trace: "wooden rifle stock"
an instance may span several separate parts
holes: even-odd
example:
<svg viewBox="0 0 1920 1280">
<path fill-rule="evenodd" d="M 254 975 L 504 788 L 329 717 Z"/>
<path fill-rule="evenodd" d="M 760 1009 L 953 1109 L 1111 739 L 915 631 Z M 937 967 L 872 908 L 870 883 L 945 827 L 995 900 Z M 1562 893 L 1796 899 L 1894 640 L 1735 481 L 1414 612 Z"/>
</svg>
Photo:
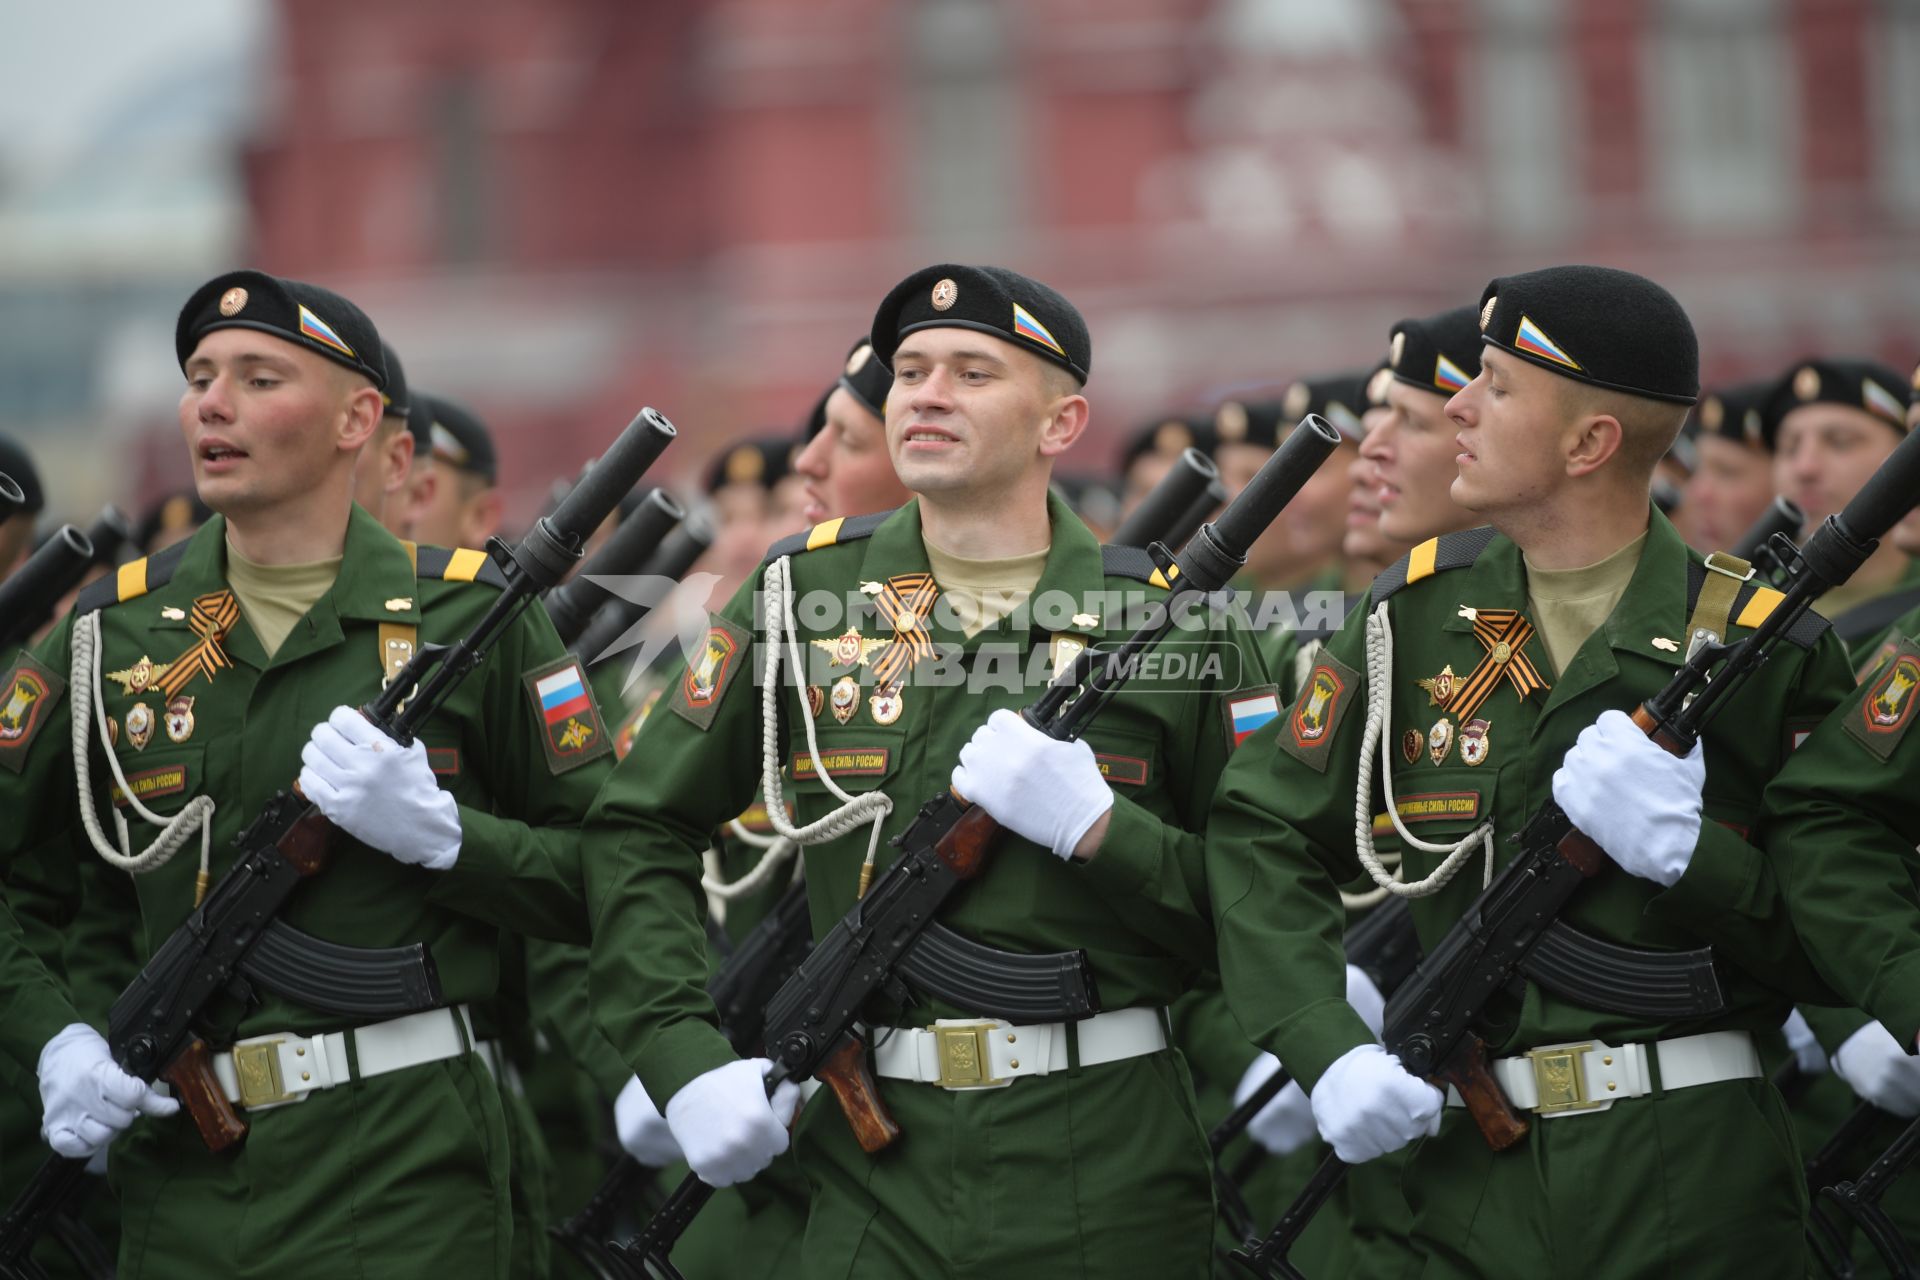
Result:
<svg viewBox="0 0 1920 1280">
<path fill-rule="evenodd" d="M 203 1040 L 196 1037 L 162 1074 L 176 1097 L 192 1119 L 209 1151 L 218 1153 L 237 1145 L 247 1136 L 249 1126 L 227 1099 L 213 1067 L 211 1051 Z"/>
<path fill-rule="evenodd" d="M 891 1145 L 902 1133 L 879 1097 L 876 1082 L 869 1065 L 866 1044 L 857 1037 L 849 1036 L 823 1061 L 815 1076 L 831 1090 L 842 1109 L 862 1150 L 872 1155 Z"/>
<path fill-rule="evenodd" d="M 1429 1081 L 1437 1086 L 1454 1088 L 1490 1147 L 1497 1151 L 1505 1150 L 1523 1139 L 1529 1131 L 1530 1123 L 1511 1104 L 1491 1072 L 1485 1043 L 1478 1035 L 1468 1034 L 1459 1050 Z"/>
</svg>

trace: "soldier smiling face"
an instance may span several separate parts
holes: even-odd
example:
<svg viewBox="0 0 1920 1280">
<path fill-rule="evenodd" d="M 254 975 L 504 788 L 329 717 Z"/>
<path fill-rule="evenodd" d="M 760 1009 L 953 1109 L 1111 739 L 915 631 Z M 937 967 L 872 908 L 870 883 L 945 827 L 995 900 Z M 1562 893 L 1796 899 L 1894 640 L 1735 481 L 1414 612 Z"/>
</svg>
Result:
<svg viewBox="0 0 1920 1280">
<path fill-rule="evenodd" d="M 227 327 L 205 334 L 185 364 L 187 385 L 179 403 L 179 419 L 200 496 L 208 506 L 234 520 L 265 512 L 321 491 L 347 490 L 357 454 L 379 423 L 383 410 L 380 393 L 365 376 L 284 340 L 252 329 Z"/>
<path fill-rule="evenodd" d="M 968 504 L 971 499 L 998 500 L 1014 491 L 1044 492 L 1053 457 L 1065 452 L 1085 429 L 1089 410 L 1072 375 L 1000 338 L 969 328 L 926 328 L 907 335 L 894 354 L 894 386 L 887 403 L 887 444 L 897 475 L 912 490 L 935 500 Z"/>
</svg>

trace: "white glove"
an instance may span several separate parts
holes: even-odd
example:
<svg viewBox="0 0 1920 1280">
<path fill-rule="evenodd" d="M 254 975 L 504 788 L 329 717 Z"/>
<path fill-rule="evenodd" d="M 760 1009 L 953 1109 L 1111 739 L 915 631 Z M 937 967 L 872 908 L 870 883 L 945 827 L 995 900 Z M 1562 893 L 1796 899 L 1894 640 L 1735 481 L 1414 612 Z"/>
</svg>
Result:
<svg viewBox="0 0 1920 1280">
<path fill-rule="evenodd" d="M 692 1171 L 711 1186 L 724 1187 L 752 1178 L 788 1148 L 788 1127 L 800 1101 L 799 1087 L 790 1081 L 781 1083 L 769 1098 L 764 1083 L 774 1064 L 766 1058 L 737 1060 L 696 1077 L 680 1089 L 668 1102 L 665 1115 L 671 1131 Z"/>
<path fill-rule="evenodd" d="M 617 1096 L 614 1105 L 614 1116 L 618 1140 L 624 1150 L 642 1164 L 657 1168 L 669 1165 L 680 1159 L 682 1152 L 669 1124 L 652 1102 L 638 1076 L 629 1080 Z"/>
<path fill-rule="evenodd" d="M 1817 1075 L 1826 1072 L 1829 1066 L 1828 1058 L 1802 1013 L 1797 1008 L 1792 1010 L 1781 1027 L 1787 1045 L 1792 1052 L 1801 1071 L 1809 1075 Z"/>
<path fill-rule="evenodd" d="M 1316 1135 L 1312 1109 L 1306 1095 L 1297 1082 L 1289 1081 L 1249 1122 L 1247 1132 L 1252 1139 L 1272 1154 L 1283 1156 L 1291 1154 Z M 1234 1093 L 1234 1107 L 1238 1107 L 1282 1067 L 1279 1061 L 1273 1054 L 1262 1052 L 1246 1069 Z"/>
<path fill-rule="evenodd" d="M 1344 1162 L 1360 1163 L 1400 1149 L 1419 1138 L 1437 1133 L 1446 1096 L 1439 1089 L 1404 1070 L 1395 1056 L 1388 1054 L 1381 1045 L 1368 1043 L 1350 1050 L 1327 1068 L 1311 1094 L 1312 1111 L 1320 1133 Z"/>
<path fill-rule="evenodd" d="M 1920 1114 L 1920 1060 L 1909 1054 L 1879 1022 L 1873 1022 L 1862 1027 L 1841 1044 L 1832 1056 L 1832 1069 L 1862 1099 L 1899 1116 L 1912 1117 Z"/>
<path fill-rule="evenodd" d="M 1706 770 L 1699 743 L 1685 759 L 1676 758 L 1655 744 L 1624 712 L 1609 709 L 1581 733 L 1552 779 L 1553 796 L 1574 824 L 1630 874 L 1671 887 L 1685 872 L 1699 837 Z"/>
<path fill-rule="evenodd" d="M 455 797 L 440 788 L 428 762 L 426 747 L 417 739 L 405 749 L 372 725 L 352 707 L 336 707 L 325 722 L 316 726 L 302 752 L 303 767 L 298 780 L 300 789 L 332 823 L 365 844 L 405 863 L 443 872 L 455 865 L 463 838 Z"/>
<path fill-rule="evenodd" d="M 162 1117 L 176 1114 L 180 1103 L 156 1092 L 151 1086 L 122 1071 L 115 1063 L 105 1039 L 91 1027 L 77 1022 L 64 1028 L 45 1044 L 39 1056 L 37 1071 L 43 1106 L 42 1136 L 57 1154 L 71 1158 L 91 1158 L 132 1124 L 136 1114 Z"/>
<path fill-rule="evenodd" d="M 1012 710 L 996 710 L 960 751 L 960 762 L 951 775 L 952 789 L 987 811 L 1000 825 L 1068 860 L 1081 839 L 1113 803 L 1113 793 L 1100 772 L 1092 747 L 1082 740 L 1058 741 L 1039 731 Z"/>
</svg>

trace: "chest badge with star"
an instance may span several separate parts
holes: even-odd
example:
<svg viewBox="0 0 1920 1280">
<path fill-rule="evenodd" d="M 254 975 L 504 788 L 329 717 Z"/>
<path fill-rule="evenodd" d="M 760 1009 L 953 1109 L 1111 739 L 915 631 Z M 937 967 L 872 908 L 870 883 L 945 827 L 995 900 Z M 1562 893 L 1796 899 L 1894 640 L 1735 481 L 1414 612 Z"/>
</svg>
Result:
<svg viewBox="0 0 1920 1280">
<path fill-rule="evenodd" d="M 123 694 L 130 696 L 143 693 L 171 669 L 172 663 L 155 663 L 144 653 L 139 660 L 129 668 L 107 673 L 107 678 L 121 684 Z"/>
<path fill-rule="evenodd" d="M 844 633 L 832 639 L 815 639 L 810 643 L 831 655 L 831 665 L 837 667 L 857 667 L 866 663 L 874 651 L 884 646 L 887 641 L 862 637 L 857 627 L 850 625 Z"/>
</svg>

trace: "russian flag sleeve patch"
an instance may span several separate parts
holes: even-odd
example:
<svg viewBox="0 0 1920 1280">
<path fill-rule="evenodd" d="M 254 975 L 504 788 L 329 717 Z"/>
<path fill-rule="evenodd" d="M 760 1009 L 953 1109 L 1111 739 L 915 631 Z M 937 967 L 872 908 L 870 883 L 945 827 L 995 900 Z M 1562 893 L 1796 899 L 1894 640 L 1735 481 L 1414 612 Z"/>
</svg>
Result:
<svg viewBox="0 0 1920 1280">
<path fill-rule="evenodd" d="M 1268 684 L 1224 695 L 1222 703 L 1222 713 L 1229 742 L 1235 750 L 1248 738 L 1278 719 L 1280 714 L 1276 685 Z"/>
<path fill-rule="evenodd" d="M 550 771 L 557 776 L 612 752 L 613 745 L 578 659 L 570 655 L 530 672 L 523 678 Z"/>
</svg>

